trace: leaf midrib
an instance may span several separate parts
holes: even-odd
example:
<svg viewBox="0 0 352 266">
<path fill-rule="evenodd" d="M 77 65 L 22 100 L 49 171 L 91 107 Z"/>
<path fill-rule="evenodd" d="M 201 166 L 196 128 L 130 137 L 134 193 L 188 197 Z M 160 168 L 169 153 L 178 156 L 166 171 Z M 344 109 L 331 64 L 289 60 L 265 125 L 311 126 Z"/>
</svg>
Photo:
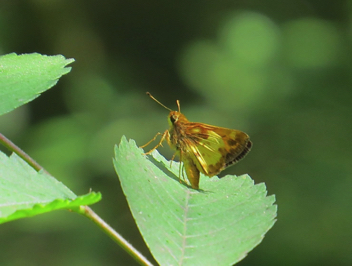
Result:
<svg viewBox="0 0 352 266">
<path fill-rule="evenodd" d="M 184 213 L 183 218 L 184 216 L 183 222 L 182 247 L 181 254 L 179 262 L 179 265 L 183 265 L 182 264 L 184 260 L 186 247 L 187 247 L 187 226 L 189 210 L 189 202 L 191 193 L 190 193 L 189 189 L 186 189 L 186 193 L 185 204 Z"/>
</svg>

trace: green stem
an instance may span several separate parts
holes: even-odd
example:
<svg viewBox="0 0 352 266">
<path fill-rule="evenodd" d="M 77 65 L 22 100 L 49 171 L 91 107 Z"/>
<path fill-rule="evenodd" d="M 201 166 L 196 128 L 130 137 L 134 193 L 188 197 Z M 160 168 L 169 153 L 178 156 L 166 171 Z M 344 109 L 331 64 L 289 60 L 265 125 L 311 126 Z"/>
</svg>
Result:
<svg viewBox="0 0 352 266">
<path fill-rule="evenodd" d="M 80 206 L 79 213 L 82 214 L 87 217 L 97 225 L 116 242 L 122 248 L 134 258 L 140 265 L 153 266 L 147 259 L 126 240 L 112 228 L 103 220 L 91 209 L 87 206 Z"/>
<path fill-rule="evenodd" d="M 21 149 L 7 138 L 2 134 L 0 132 L 0 143 L 4 146 L 9 150 L 13 152 L 14 152 L 31 166 L 36 170 L 38 171 L 43 170 L 45 173 L 50 174 L 46 171 L 33 159 Z"/>
<path fill-rule="evenodd" d="M 152 264 L 140 253 L 119 234 L 112 228 L 101 218 L 90 208 L 87 206 L 80 206 L 79 210 L 73 210 L 87 217 L 97 225 L 118 244 L 128 253 L 141 265 L 152 266 Z M 26 153 L 2 134 L 0 132 L 0 143 L 8 149 L 13 152 L 14 152 L 36 170 L 39 171 L 41 170 L 50 175 L 47 171 L 32 158 Z"/>
</svg>

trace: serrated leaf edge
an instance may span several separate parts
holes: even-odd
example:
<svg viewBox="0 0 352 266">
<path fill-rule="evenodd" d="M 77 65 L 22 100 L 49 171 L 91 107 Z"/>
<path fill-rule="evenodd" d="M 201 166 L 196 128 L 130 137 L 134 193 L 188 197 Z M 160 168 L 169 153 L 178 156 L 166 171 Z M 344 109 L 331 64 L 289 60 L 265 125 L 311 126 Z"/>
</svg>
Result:
<svg viewBox="0 0 352 266">
<path fill-rule="evenodd" d="M 102 196 L 100 192 L 96 193 L 97 192 L 92 192 L 85 195 L 79 196 L 73 199 L 56 199 L 50 202 L 46 203 L 36 203 L 30 208 L 23 209 L 17 210 L 6 217 L 0 218 L 0 224 L 3 223 L 22 218 L 35 216 L 39 214 L 45 213 L 56 210 L 67 209 L 72 209 L 79 206 L 84 205 L 90 205 L 95 203 L 101 200 Z M 62 208 L 57 206 L 65 204 Z M 33 213 L 33 211 L 34 210 L 37 212 Z"/>
</svg>

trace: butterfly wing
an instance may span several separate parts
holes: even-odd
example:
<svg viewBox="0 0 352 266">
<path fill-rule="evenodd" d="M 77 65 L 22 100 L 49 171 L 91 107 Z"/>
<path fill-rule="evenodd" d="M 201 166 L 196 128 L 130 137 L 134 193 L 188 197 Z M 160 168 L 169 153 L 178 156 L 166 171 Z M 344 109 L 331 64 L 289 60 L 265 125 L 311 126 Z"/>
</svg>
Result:
<svg viewBox="0 0 352 266">
<path fill-rule="evenodd" d="M 226 168 L 236 163 L 244 157 L 249 152 L 252 145 L 248 135 L 245 133 L 240 131 L 203 124 L 199 125 L 199 123 L 191 123 L 187 126 L 186 137 L 184 139 L 184 143 L 187 147 L 184 154 L 185 158 L 192 161 L 199 171 L 210 177 L 216 175 Z"/>
<path fill-rule="evenodd" d="M 193 189 L 199 189 L 199 185 L 200 173 L 197 166 L 194 162 L 192 158 L 186 154 L 181 153 L 181 158 L 180 158 L 183 163 L 187 177 Z"/>
</svg>

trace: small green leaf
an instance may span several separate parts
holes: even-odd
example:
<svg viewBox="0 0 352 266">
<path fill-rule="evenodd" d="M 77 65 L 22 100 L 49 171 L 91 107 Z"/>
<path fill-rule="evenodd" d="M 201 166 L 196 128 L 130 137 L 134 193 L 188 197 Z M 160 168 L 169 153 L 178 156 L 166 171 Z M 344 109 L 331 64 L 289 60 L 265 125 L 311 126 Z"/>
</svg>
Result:
<svg viewBox="0 0 352 266">
<path fill-rule="evenodd" d="M 11 54 L 0 56 L 0 115 L 8 112 L 36 98 L 41 93 L 55 85 L 61 76 L 69 72 L 71 68 L 65 66 L 73 62 L 75 59 L 65 59 L 65 57 L 61 55 L 51 56 L 41 55 L 36 53 L 19 55 L 12 53 Z"/>
<path fill-rule="evenodd" d="M 232 265 L 245 257 L 248 252 L 261 242 L 265 233 L 274 225 L 277 208 L 274 196 L 266 196 L 267 192 L 264 183 L 256 185 L 248 175 L 238 176 L 227 176 L 221 179 L 201 176 L 200 190 L 194 190 L 179 182 L 179 164 L 174 162 L 170 169 L 170 163 L 155 151 L 151 156 L 144 156 L 142 149 L 137 148 L 133 140 L 129 142 L 123 137 L 120 145 L 115 147 L 115 156 L 114 165 L 133 215 L 144 238 L 153 255 L 160 265 Z"/>
<path fill-rule="evenodd" d="M 75 210 L 78 206 L 91 204 L 95 203 L 101 199 L 101 194 L 94 192 L 78 197 L 63 184 L 44 172 L 37 172 L 18 156 L 14 153 L 9 157 L 0 151 L 0 223 L 7 222 L 16 219 L 33 216 L 42 213 L 60 209 L 71 209 Z"/>
</svg>

